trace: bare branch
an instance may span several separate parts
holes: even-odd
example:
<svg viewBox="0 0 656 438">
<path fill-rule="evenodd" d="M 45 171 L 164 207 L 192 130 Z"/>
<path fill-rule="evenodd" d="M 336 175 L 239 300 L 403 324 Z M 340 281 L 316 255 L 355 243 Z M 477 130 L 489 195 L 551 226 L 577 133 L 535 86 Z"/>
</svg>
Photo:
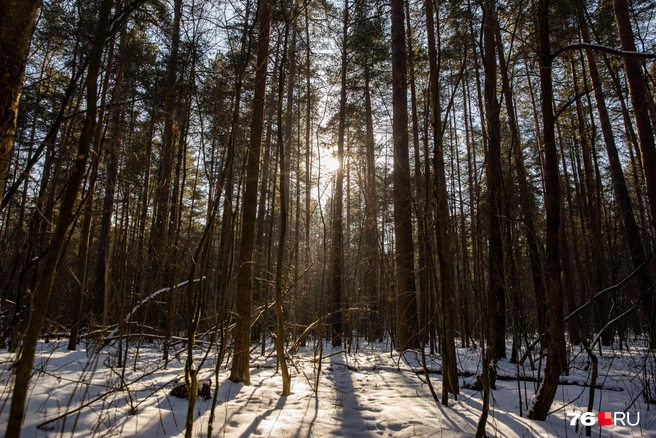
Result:
<svg viewBox="0 0 656 438">
<path fill-rule="evenodd" d="M 656 53 L 639 52 L 625 51 L 602 45 L 590 43 L 578 43 L 576 44 L 570 44 L 559 49 L 551 55 L 552 59 L 553 59 L 566 52 L 574 50 L 587 49 L 597 50 L 602 52 L 609 53 L 625 57 L 637 57 L 647 59 L 656 59 Z"/>
</svg>

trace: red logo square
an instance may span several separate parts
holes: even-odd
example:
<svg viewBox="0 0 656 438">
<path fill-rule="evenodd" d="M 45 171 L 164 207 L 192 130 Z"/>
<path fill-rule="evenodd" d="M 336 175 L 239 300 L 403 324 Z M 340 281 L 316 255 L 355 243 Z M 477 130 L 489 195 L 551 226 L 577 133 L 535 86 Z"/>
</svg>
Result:
<svg viewBox="0 0 656 438">
<path fill-rule="evenodd" d="M 597 421 L 599 426 L 612 426 L 612 413 L 610 412 L 599 412 L 597 417 L 598 417 Z"/>
</svg>

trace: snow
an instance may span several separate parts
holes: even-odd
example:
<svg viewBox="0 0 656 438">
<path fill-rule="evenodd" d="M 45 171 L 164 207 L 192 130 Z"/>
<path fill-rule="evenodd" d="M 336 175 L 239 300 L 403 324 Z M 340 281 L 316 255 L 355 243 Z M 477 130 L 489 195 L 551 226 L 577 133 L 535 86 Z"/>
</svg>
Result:
<svg viewBox="0 0 656 438">
<path fill-rule="evenodd" d="M 271 437 L 465 437 L 474 435 L 480 414 L 482 394 L 473 388 L 480 370 L 480 350 L 458 348 L 458 365 L 461 392 L 456 401 L 452 397 L 447 408 L 433 401 L 421 370 L 419 355 L 411 351 L 401 358 L 384 343 L 372 345 L 361 341 L 361 347 L 356 354 L 325 346 L 318 392 L 312 391 L 316 381 L 317 363 L 312 345 L 300 349 L 289 366 L 293 376 L 291 396 L 281 397 L 281 378 L 275 367 L 275 351 L 272 345 L 262 357 L 259 348 L 252 355 L 251 385 L 235 384 L 226 379 L 230 372 L 222 366 L 213 436 L 228 437 L 266 436 Z M 160 344 L 130 345 L 125 369 L 117 364 L 116 346 L 108 346 L 96 354 L 92 348 L 66 351 L 67 341 L 39 343 L 22 437 L 183 436 L 187 401 L 170 395 L 171 388 L 183 381 L 185 353 L 182 345 L 165 370 Z M 487 426 L 488 437 L 585 437 L 585 428 L 570 426 L 565 412 L 586 412 L 591 367 L 585 353 L 574 348 L 571 352 L 570 373 L 562 378 L 551 413 L 545 422 L 527 420 L 527 405 L 537 387 L 538 371 L 530 369 L 528 362 L 518 369 L 528 379 L 517 382 L 518 366 L 505 360 L 498 362 L 497 389 L 492 392 L 492 404 Z M 647 405 L 642 393 L 646 381 L 654 382 L 654 358 L 643 349 L 632 347 L 630 352 L 604 347 L 603 355 L 599 356 L 599 374 L 595 400 L 595 411 L 627 411 L 635 422 L 635 412 L 640 412 L 640 426 L 592 427 L 594 437 L 656 437 L 656 418 L 653 405 Z M 0 355 L 0 432 L 5 427 L 10 407 L 12 354 L 2 351 Z M 198 397 L 193 436 L 206 437 L 212 400 Z M 199 379 L 212 379 L 212 392 L 216 389 L 213 372 L 214 365 L 211 355 L 199 370 Z M 439 357 L 427 356 L 428 369 L 440 371 Z M 439 395 L 441 388 L 441 375 L 434 372 L 429 375 Z M 205 352 L 198 348 L 195 360 L 199 363 Z M 70 414 L 46 424 L 42 423 L 58 418 L 66 412 Z"/>
</svg>

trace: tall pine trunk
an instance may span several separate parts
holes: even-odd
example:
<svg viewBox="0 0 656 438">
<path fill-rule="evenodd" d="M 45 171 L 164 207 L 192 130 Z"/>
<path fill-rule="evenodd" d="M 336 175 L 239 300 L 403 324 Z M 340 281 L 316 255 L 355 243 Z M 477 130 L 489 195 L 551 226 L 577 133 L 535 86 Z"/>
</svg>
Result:
<svg viewBox="0 0 656 438">
<path fill-rule="evenodd" d="M 497 25 L 496 18 L 496 2 L 492 0 L 487 0 L 484 5 L 483 39 L 484 43 L 483 61 L 485 76 L 484 86 L 486 131 L 488 138 L 487 144 L 486 171 L 489 209 L 488 216 L 490 233 L 489 240 L 489 252 L 488 256 L 489 274 L 488 298 L 490 345 L 492 359 L 505 358 L 505 314 L 506 306 L 505 302 L 504 267 L 502 239 L 502 226 L 501 221 L 503 197 L 502 183 L 501 148 L 500 104 L 497 98 L 496 38 L 495 31 Z"/>
<path fill-rule="evenodd" d="M 58 219 L 50 244 L 41 263 L 39 276 L 32 297 L 32 308 L 25 333 L 22 350 L 16 365 L 16 374 L 9 419 L 5 435 L 8 438 L 19 438 L 25 411 L 25 406 L 30 378 L 38 340 L 46 315 L 48 304 L 53 287 L 59 259 L 63 252 L 67 239 L 68 231 L 75 217 L 74 209 L 79 189 L 84 175 L 88 155 L 96 126 L 97 100 L 97 81 L 99 74 L 109 17 L 113 0 L 103 0 L 100 7 L 98 20 L 89 57 L 89 66 L 85 84 L 86 92 L 87 111 L 79 140 L 77 153 L 60 206 Z"/>
<path fill-rule="evenodd" d="M 380 304 L 378 288 L 378 242 L 377 223 L 378 209 L 376 195 L 375 139 L 374 139 L 370 76 L 370 69 L 366 64 L 365 69 L 365 112 L 366 146 L 365 158 L 366 162 L 365 209 L 364 242 L 365 250 L 364 278 L 365 296 L 371 305 L 372 313 L 371 317 L 372 325 L 370 332 L 371 340 L 383 337 L 383 331 L 381 313 L 382 309 Z"/>
<path fill-rule="evenodd" d="M 433 168 L 435 175 L 433 181 L 433 203 L 435 211 L 434 216 L 437 241 L 436 247 L 439 270 L 438 297 L 438 305 L 440 313 L 440 346 L 442 357 L 443 382 L 442 389 L 442 405 L 448 405 L 448 393 L 459 394 L 458 386 L 452 309 L 454 309 L 452 297 L 455 289 L 454 266 L 450 228 L 450 217 L 448 205 L 441 114 L 439 72 L 436 47 L 434 10 L 432 1 L 427 0 L 425 4 L 426 8 L 426 17 L 430 74 L 430 99 L 432 114 L 432 126 L 434 143 Z"/>
<path fill-rule="evenodd" d="M 412 236 L 412 216 L 411 193 L 408 141 L 407 76 L 407 59 L 405 37 L 404 0 L 391 0 L 392 67 L 392 94 L 393 116 L 392 126 L 394 149 L 393 192 L 394 205 L 396 302 L 396 348 L 400 351 L 419 346 L 417 311 L 417 302 L 414 269 L 414 246 Z"/>
<path fill-rule="evenodd" d="M 592 49 L 586 49 L 585 54 L 592 84 L 601 128 L 608 159 L 613 189 L 618 205 L 629 252 L 634 269 L 638 268 L 646 260 L 645 251 L 633 210 L 633 204 L 629 192 L 616 144 L 611 121 L 602 86 L 602 81 Z M 583 12 L 583 6 L 579 0 L 577 4 L 577 12 L 582 41 L 586 43 L 590 42 L 590 36 Z M 650 326 L 650 346 L 656 341 L 654 334 L 656 330 L 656 321 L 650 314 L 652 307 L 652 294 L 649 292 L 645 301 L 648 322 Z M 638 280 L 640 289 L 639 293 L 645 291 L 653 282 L 646 270 L 642 269 L 638 274 Z"/>
<path fill-rule="evenodd" d="M 268 66 L 271 14 L 273 0 L 260 0 L 258 6 L 258 47 L 257 51 L 253 110 L 250 131 L 250 146 L 246 166 L 245 187 L 242 204 L 242 221 L 235 300 L 235 311 L 236 323 L 234 339 L 234 355 L 230 378 L 234 382 L 243 382 L 246 386 L 250 384 L 249 366 L 250 362 L 250 336 L 253 277 L 254 245 L 256 222 L 257 194 L 264 115 L 267 70 Z"/>
<path fill-rule="evenodd" d="M 558 156 L 555 140 L 555 119 L 553 111 L 553 89 L 551 71 L 552 62 L 550 45 L 549 16 L 549 0 L 539 0 L 538 24 L 541 97 L 545 159 L 545 197 L 546 219 L 546 287 L 547 292 L 549 329 L 548 356 L 544 378 L 540 385 L 535 402 L 528 417 L 535 420 L 545 420 L 555 396 L 558 385 L 564 357 L 563 295 L 560 279 L 561 270 L 560 261 L 560 245 L 559 238 L 561 209 Z"/>
<path fill-rule="evenodd" d="M 647 86 L 639 58 L 632 56 L 624 56 L 624 63 L 637 131 L 638 143 L 641 155 L 646 183 L 648 199 L 652 216 L 652 227 L 656 230 L 656 149 L 653 130 L 649 114 L 650 107 L 649 102 L 651 98 L 648 93 Z M 622 50 L 628 52 L 636 52 L 635 41 L 630 19 L 628 5 L 626 0 L 613 0 L 614 11 Z M 649 345 L 652 350 L 656 348 L 655 302 L 653 289 L 645 295 L 643 303 L 647 319 L 650 323 L 650 336 Z"/>
<path fill-rule="evenodd" d="M 280 183 L 280 231 L 278 243 L 278 247 L 275 282 L 276 337 L 275 341 L 277 357 L 281 372 L 282 380 L 282 396 L 290 396 L 291 378 L 287 365 L 284 346 L 285 340 L 283 297 L 284 266 L 286 242 L 288 223 L 289 197 L 289 169 L 287 161 L 287 155 L 288 147 L 291 141 L 291 136 L 283 139 L 282 119 L 283 107 L 283 93 L 285 82 L 285 63 L 287 59 L 287 43 L 290 24 L 286 24 L 285 29 L 283 52 L 280 62 L 278 84 L 277 125 L 278 123 L 277 138 L 279 155 Z M 290 79 L 290 87 L 293 87 L 293 80 Z"/>
<path fill-rule="evenodd" d="M 346 106 L 347 67 L 348 45 L 349 1 L 345 0 L 343 15 L 343 29 L 341 55 L 340 93 L 337 156 L 338 166 L 335 172 L 335 191 L 333 197 L 333 212 L 331 248 L 331 308 L 332 314 L 331 319 L 332 343 L 333 347 L 342 346 L 342 336 L 344 322 L 343 271 L 343 205 L 344 155 Z"/>
<path fill-rule="evenodd" d="M 13 150 L 18 106 L 28 54 L 30 44 L 41 1 L 37 0 L 4 0 L 0 5 L 0 79 L 0 132 L 0 194 L 3 194 L 6 186 Z"/>
<path fill-rule="evenodd" d="M 511 136 L 511 147 L 514 160 L 520 199 L 520 207 L 525 238 L 527 244 L 532 283 L 537 302 L 538 324 L 539 333 L 544 333 L 546 329 L 546 300 L 542 268 L 541 245 L 538 240 L 535 215 L 535 200 L 529 183 L 514 105 L 513 92 L 509 81 L 508 66 L 506 65 L 500 31 L 497 26 L 496 32 L 497 46 L 499 61 L 499 66 L 503 83 L 503 91 L 506 110 Z"/>
</svg>

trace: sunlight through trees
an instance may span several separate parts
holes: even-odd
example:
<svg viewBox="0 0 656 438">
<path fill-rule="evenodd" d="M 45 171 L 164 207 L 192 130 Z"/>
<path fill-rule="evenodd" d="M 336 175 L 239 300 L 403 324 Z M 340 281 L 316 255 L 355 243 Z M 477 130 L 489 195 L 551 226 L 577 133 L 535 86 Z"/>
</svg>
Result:
<svg viewBox="0 0 656 438">
<path fill-rule="evenodd" d="M 386 349 L 400 367 L 404 360 L 444 409 L 462 405 L 461 391 L 477 391 L 477 437 L 486 436 L 499 369 L 514 369 L 520 417 L 543 421 L 558 410 L 558 392 L 580 355 L 593 367 L 586 411 L 596 409 L 594 388 L 605 349 L 638 351 L 643 364 L 643 403 L 653 403 L 656 388 L 647 371 L 656 345 L 655 253 L 656 211 L 656 37 L 654 1 L 566 1 L 298 0 L 43 0 L 4 0 L 0 5 L 0 341 L 12 366 L 1 400 L 0 426 L 9 438 L 19 437 L 24 423 L 32 427 L 30 395 L 38 380 L 39 346 L 44 339 L 64 338 L 71 356 L 78 349 L 106 355 L 136 413 L 126 377 L 145 347 L 160 351 L 163 370 L 184 363 L 180 378 L 187 395 L 184 436 L 194 436 L 199 394 L 212 400 L 206 435 L 216 433 L 219 381 L 250 386 L 256 358 L 271 357 L 281 377 L 281 397 L 293 396 L 294 382 L 303 379 L 318 398 L 323 376 L 335 369 L 335 356 L 348 358 L 368 349 Z M 312 372 L 297 363 L 297 353 L 312 350 Z M 463 369 L 463 353 L 476 350 L 475 371 Z M 527 390 L 527 368 L 536 387 Z"/>
</svg>

